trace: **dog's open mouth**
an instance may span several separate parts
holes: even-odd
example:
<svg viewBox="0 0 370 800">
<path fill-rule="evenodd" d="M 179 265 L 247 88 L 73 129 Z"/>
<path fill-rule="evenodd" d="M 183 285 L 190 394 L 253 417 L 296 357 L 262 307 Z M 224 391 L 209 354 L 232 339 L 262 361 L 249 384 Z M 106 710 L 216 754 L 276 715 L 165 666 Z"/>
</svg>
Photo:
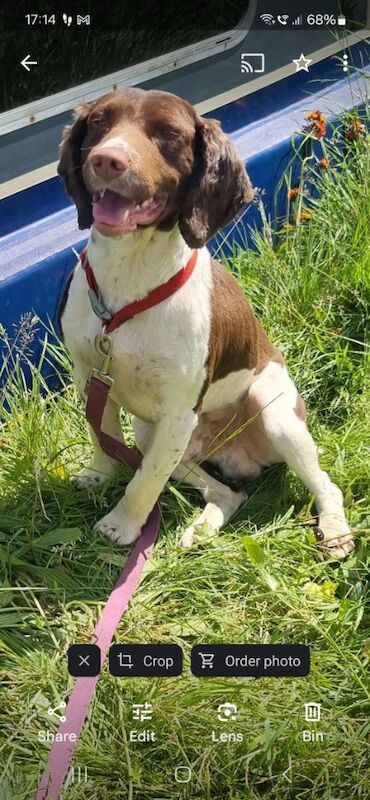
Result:
<svg viewBox="0 0 370 800">
<path fill-rule="evenodd" d="M 98 227 L 102 226 L 105 232 L 108 232 L 110 227 L 112 233 L 127 233 L 136 230 L 138 225 L 147 225 L 151 224 L 160 216 L 167 202 L 167 196 L 158 196 L 150 198 L 139 204 L 109 189 L 94 193 L 92 197 L 92 204 L 94 220 Z"/>
</svg>

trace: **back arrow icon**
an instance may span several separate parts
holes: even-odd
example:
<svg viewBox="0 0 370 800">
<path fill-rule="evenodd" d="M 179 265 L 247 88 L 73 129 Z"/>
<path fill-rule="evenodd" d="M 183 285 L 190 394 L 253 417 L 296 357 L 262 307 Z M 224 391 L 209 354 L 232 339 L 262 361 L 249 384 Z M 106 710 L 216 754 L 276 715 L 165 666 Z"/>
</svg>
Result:
<svg viewBox="0 0 370 800">
<path fill-rule="evenodd" d="M 33 65 L 37 65 L 38 62 L 36 61 L 29 61 L 30 57 L 31 58 L 30 54 L 29 54 L 20 62 L 23 67 L 28 71 L 30 71 L 30 66 Z"/>
</svg>

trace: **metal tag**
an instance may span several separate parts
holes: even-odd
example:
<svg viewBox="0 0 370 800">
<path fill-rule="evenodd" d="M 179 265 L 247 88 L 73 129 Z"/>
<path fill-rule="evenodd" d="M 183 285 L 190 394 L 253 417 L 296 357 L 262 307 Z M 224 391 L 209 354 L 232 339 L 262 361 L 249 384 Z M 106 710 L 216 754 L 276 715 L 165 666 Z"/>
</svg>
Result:
<svg viewBox="0 0 370 800">
<path fill-rule="evenodd" d="M 106 320 L 111 320 L 111 315 L 104 305 L 100 297 L 89 287 L 88 293 L 93 311 L 100 318 Z"/>
<path fill-rule="evenodd" d="M 95 337 L 95 348 L 97 352 L 103 359 L 103 363 L 100 372 L 105 375 L 108 375 L 111 360 L 113 359 L 113 342 L 111 336 L 105 333 L 104 327 L 103 329 L 104 330 Z"/>
</svg>

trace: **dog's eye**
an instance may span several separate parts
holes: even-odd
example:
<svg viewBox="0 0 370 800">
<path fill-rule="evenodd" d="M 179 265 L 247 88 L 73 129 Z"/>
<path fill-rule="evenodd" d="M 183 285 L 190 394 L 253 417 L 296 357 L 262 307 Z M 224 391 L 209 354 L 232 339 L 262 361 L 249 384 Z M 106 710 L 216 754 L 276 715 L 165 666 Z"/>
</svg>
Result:
<svg viewBox="0 0 370 800">
<path fill-rule="evenodd" d="M 89 121 L 93 127 L 97 128 L 101 128 L 106 127 L 106 121 L 103 115 L 97 116 L 89 119 Z"/>
<path fill-rule="evenodd" d="M 172 128 L 164 128 L 159 131 L 159 134 L 160 138 L 167 140 L 173 140 L 179 138 L 180 134 L 180 132 Z"/>
</svg>

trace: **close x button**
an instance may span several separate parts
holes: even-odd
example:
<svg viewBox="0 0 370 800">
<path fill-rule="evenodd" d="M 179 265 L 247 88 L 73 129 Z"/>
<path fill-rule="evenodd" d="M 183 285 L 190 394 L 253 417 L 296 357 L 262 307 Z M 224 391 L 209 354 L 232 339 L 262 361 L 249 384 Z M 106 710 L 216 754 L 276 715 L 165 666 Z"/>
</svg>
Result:
<svg viewBox="0 0 370 800">
<path fill-rule="evenodd" d="M 116 644 L 111 647 L 109 653 L 109 669 L 112 674 L 117 677 L 176 677 L 182 673 L 183 651 L 178 645 L 170 644 L 172 645 L 158 644 L 153 645 L 145 644 Z"/>
<path fill-rule="evenodd" d="M 68 670 L 71 675 L 75 677 L 94 677 L 99 674 L 101 665 L 101 654 L 100 649 L 97 645 L 91 644 L 76 644 L 70 646 L 68 650 Z"/>
</svg>

